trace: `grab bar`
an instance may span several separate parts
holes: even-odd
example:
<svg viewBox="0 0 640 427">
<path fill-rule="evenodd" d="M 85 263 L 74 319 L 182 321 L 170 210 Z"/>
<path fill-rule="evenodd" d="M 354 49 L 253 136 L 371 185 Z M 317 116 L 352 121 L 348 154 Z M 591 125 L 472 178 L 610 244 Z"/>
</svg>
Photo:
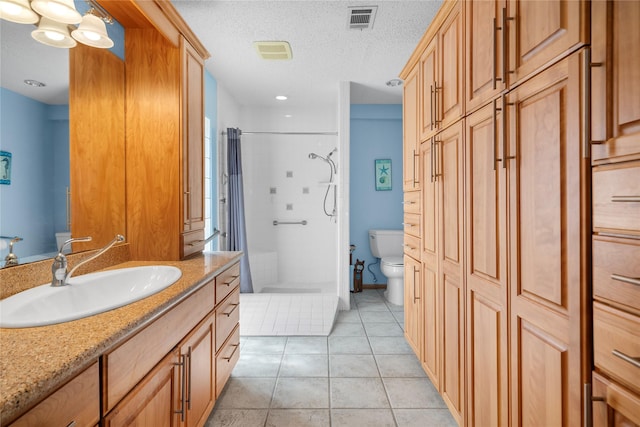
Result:
<svg viewBox="0 0 640 427">
<path fill-rule="evenodd" d="M 274 226 L 281 225 L 307 225 L 307 221 L 305 220 L 292 222 L 280 221 L 274 220 L 273 223 Z"/>
</svg>

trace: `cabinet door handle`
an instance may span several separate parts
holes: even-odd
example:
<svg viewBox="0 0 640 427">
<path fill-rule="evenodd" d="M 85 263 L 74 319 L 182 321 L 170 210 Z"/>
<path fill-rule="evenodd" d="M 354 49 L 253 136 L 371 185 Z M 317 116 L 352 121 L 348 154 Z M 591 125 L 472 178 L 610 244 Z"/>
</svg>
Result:
<svg viewBox="0 0 640 427">
<path fill-rule="evenodd" d="M 503 141 L 502 143 L 503 149 L 502 157 L 503 156 L 502 162 L 503 168 L 507 169 L 507 160 L 515 159 L 517 156 L 508 156 L 507 153 L 507 134 L 508 130 L 506 113 L 503 116 L 503 133 L 502 137 Z M 505 113 L 506 111 L 506 107 L 509 105 L 514 105 L 506 103 L 506 95 L 502 94 L 502 108 Z"/>
<path fill-rule="evenodd" d="M 508 73 L 512 72 L 508 70 L 507 57 L 507 36 L 506 32 L 507 28 L 507 21 L 514 20 L 515 18 L 507 16 L 506 7 L 502 7 L 502 28 L 501 26 L 502 31 L 502 64 L 503 62 L 502 71 L 502 80 L 506 85 L 506 77 Z"/>
<path fill-rule="evenodd" d="M 502 160 L 501 158 L 497 158 L 496 148 L 497 142 L 497 112 L 502 110 L 497 107 L 497 101 L 495 98 L 493 101 L 493 121 L 492 125 L 493 139 L 493 171 L 496 171 L 497 167 L 497 162 L 501 162 Z"/>
<path fill-rule="evenodd" d="M 640 286 L 640 278 L 629 277 L 627 276 L 617 274 L 613 274 L 609 277 L 614 280 L 623 282 L 637 286 Z"/>
<path fill-rule="evenodd" d="M 233 304 L 229 304 L 233 306 L 233 308 L 228 312 L 223 312 L 222 314 L 227 316 L 228 318 L 239 306 L 238 302 Z"/>
<path fill-rule="evenodd" d="M 434 137 L 434 178 L 437 183 L 439 177 L 443 175 L 440 171 L 440 162 L 439 149 L 439 145 L 442 141 Z"/>
<path fill-rule="evenodd" d="M 403 201 L 402 204 L 407 204 L 411 205 L 417 203 L 414 201 Z"/>
<path fill-rule="evenodd" d="M 416 172 L 418 168 L 417 169 L 416 165 L 419 165 L 419 153 L 415 153 L 417 152 L 414 150 L 413 151 L 413 182 L 414 186 L 417 184 L 419 184 L 419 179 L 416 178 Z M 417 164 L 416 161 L 416 160 L 418 160 Z"/>
<path fill-rule="evenodd" d="M 584 427 L 593 427 L 593 413 L 592 402 L 606 402 L 606 398 L 599 396 L 592 396 L 592 385 L 589 383 L 585 383 L 583 389 L 583 423 Z"/>
<path fill-rule="evenodd" d="M 415 266 L 413 266 L 413 279 L 414 297 L 414 303 L 418 300 L 421 298 L 417 295 L 416 288 L 416 273 L 418 269 L 417 270 Z"/>
<path fill-rule="evenodd" d="M 181 355 L 180 358 L 181 361 L 173 364 L 176 366 L 180 366 L 182 368 L 181 371 L 181 399 L 180 397 L 181 406 L 179 410 L 173 412 L 181 415 L 181 422 L 184 422 L 185 413 L 186 385 L 186 355 Z"/>
<path fill-rule="evenodd" d="M 239 347 L 239 343 L 235 344 L 233 344 L 234 349 L 230 355 L 231 356 L 225 357 L 223 357 L 224 360 L 228 360 L 227 361 L 229 364 L 230 362 L 234 356 Z"/>
<path fill-rule="evenodd" d="M 430 130 L 433 130 L 434 126 L 434 88 L 432 83 L 430 86 Z"/>
<path fill-rule="evenodd" d="M 640 357 L 634 357 L 627 355 L 624 353 L 616 349 L 612 350 L 613 355 L 629 363 L 635 367 L 640 369 Z"/>
<path fill-rule="evenodd" d="M 76 427 L 77 424 L 75 420 L 74 420 L 70 422 L 66 427 Z"/>
<path fill-rule="evenodd" d="M 402 225 L 408 227 L 414 227 L 415 225 L 416 224 L 408 223 L 403 222 Z"/>
<path fill-rule="evenodd" d="M 611 202 L 619 202 L 636 203 L 640 203 L 640 196 L 612 196 L 611 198 Z"/>
<path fill-rule="evenodd" d="M 188 380 L 187 395 L 186 399 L 187 405 L 188 410 L 191 410 L 191 396 L 192 368 L 192 362 L 191 364 L 192 358 L 192 348 L 190 345 L 188 348 L 187 358 L 188 362 Z"/>
<path fill-rule="evenodd" d="M 226 282 L 221 283 L 227 286 L 227 287 L 236 280 L 239 276 L 240 275 L 235 275 L 230 278 L 232 279 Z"/>
<path fill-rule="evenodd" d="M 430 182 L 434 182 L 434 172 L 433 174 L 434 165 L 433 161 L 434 157 L 433 153 L 434 149 L 433 137 L 432 136 L 430 143 Z"/>
<path fill-rule="evenodd" d="M 437 81 L 435 81 L 434 84 L 434 107 L 435 105 L 434 114 L 434 123 L 437 130 L 443 121 L 439 119 L 440 117 L 438 113 L 439 102 L 438 93 L 442 88 L 443 87 L 438 87 Z"/>
<path fill-rule="evenodd" d="M 492 39 L 492 81 L 493 89 L 494 91 L 497 87 L 496 83 L 498 79 L 499 80 L 496 76 L 496 60 L 497 56 L 496 49 L 496 33 L 498 29 L 497 25 L 497 21 L 495 17 L 493 18 Z"/>
</svg>

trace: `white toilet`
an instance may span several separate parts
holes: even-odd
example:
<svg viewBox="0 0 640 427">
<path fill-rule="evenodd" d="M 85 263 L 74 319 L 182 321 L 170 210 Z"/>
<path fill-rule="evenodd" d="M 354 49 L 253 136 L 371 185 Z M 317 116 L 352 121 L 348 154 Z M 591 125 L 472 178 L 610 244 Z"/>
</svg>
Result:
<svg viewBox="0 0 640 427">
<path fill-rule="evenodd" d="M 373 256 L 381 259 L 381 271 L 387 278 L 387 289 L 384 294 L 386 299 L 391 303 L 395 305 L 403 305 L 404 301 L 404 287 L 403 230 L 369 230 L 369 235 L 370 249 Z"/>
<path fill-rule="evenodd" d="M 67 240 L 71 239 L 71 232 L 67 231 L 68 232 L 57 232 L 55 233 L 56 239 L 56 249 L 59 250 L 59 249 Z M 71 245 L 69 245 L 66 249 L 65 247 L 64 253 L 70 253 L 71 251 Z"/>
</svg>

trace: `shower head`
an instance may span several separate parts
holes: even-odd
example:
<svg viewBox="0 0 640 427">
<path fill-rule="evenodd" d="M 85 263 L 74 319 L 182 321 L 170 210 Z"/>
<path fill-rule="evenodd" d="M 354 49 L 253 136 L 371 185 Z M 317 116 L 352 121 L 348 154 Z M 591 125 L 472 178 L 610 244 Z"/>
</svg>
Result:
<svg viewBox="0 0 640 427">
<path fill-rule="evenodd" d="M 313 153 L 309 153 L 308 158 L 311 159 L 315 159 L 319 157 L 317 154 Z"/>
</svg>

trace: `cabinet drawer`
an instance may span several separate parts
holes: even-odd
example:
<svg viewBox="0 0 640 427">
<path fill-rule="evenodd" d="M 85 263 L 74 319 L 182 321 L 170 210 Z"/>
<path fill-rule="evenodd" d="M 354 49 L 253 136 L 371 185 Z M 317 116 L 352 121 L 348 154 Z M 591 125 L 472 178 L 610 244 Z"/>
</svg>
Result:
<svg viewBox="0 0 640 427">
<path fill-rule="evenodd" d="M 216 279 L 216 296 L 215 301 L 216 305 L 225 299 L 227 295 L 229 295 L 234 288 L 239 285 L 240 269 L 239 262 L 217 276 Z"/>
<path fill-rule="evenodd" d="M 221 304 L 216 310 L 216 351 L 219 350 L 231 332 L 239 322 L 239 313 L 240 309 L 239 304 L 239 287 L 236 287 L 228 297 Z"/>
<path fill-rule="evenodd" d="M 182 246 L 181 244 L 182 251 L 182 255 L 181 259 L 185 258 L 192 254 L 202 252 L 204 249 L 204 232 L 203 228 L 198 230 L 190 231 L 182 233 L 181 236 Z"/>
<path fill-rule="evenodd" d="M 405 234 L 409 234 L 416 237 L 420 237 L 421 233 L 420 226 L 421 222 L 420 218 L 422 217 L 418 214 L 406 213 L 404 215 L 404 230 Z"/>
<path fill-rule="evenodd" d="M 240 356 L 240 340 L 239 325 L 235 325 L 237 326 L 218 354 L 216 358 L 216 398 L 218 398 L 224 387 L 232 371 Z"/>
<path fill-rule="evenodd" d="M 421 242 L 419 238 L 408 234 L 404 234 L 404 253 L 408 255 L 417 260 L 421 259 L 420 258 L 421 246 Z"/>
<path fill-rule="evenodd" d="M 640 394 L 640 317 L 612 308 L 596 302 L 594 306 L 593 322 L 594 336 L 594 361 L 596 367 L 635 392 Z"/>
<path fill-rule="evenodd" d="M 93 426 L 97 424 L 100 418 L 99 399 L 99 381 L 98 362 L 91 366 L 17 420 L 11 425 L 12 427 L 27 426 L 43 426 L 47 425 L 62 426 L 74 425 L 78 427 Z"/>
<path fill-rule="evenodd" d="M 593 397 L 599 399 L 593 401 L 593 421 L 592 425 L 596 427 L 615 426 L 630 426 L 632 423 L 640 425 L 640 396 L 629 391 L 615 382 L 611 381 L 595 372 L 593 374 Z"/>
<path fill-rule="evenodd" d="M 612 229 L 640 233 L 640 160 L 612 165 L 594 167 L 592 186 L 593 208 L 593 223 L 594 229 Z"/>
<path fill-rule="evenodd" d="M 404 199 L 403 204 L 405 213 L 420 213 L 420 197 L 421 191 L 410 191 L 408 192 L 404 192 Z"/>
<path fill-rule="evenodd" d="M 593 285 L 594 297 L 608 300 L 627 307 L 640 313 L 640 240 L 624 239 L 614 239 L 595 236 L 593 240 Z"/>
</svg>

